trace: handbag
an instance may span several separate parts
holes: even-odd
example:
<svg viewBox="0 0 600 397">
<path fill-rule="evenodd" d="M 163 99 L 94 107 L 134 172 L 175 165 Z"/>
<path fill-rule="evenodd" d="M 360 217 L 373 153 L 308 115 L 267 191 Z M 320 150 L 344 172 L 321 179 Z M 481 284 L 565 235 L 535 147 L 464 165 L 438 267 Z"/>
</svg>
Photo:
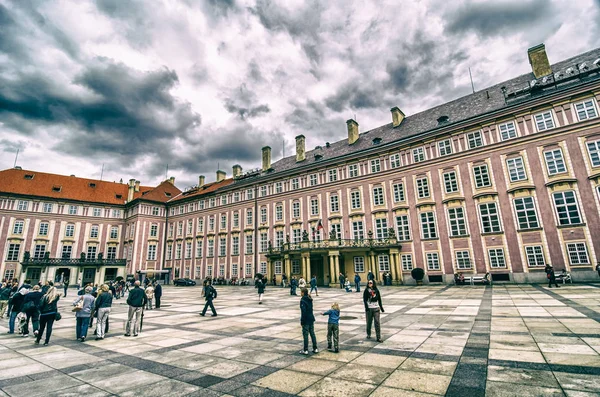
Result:
<svg viewBox="0 0 600 397">
<path fill-rule="evenodd" d="M 56 312 L 55 317 L 55 321 L 60 321 L 62 318 L 61 314 L 58 312 Z"/>
<path fill-rule="evenodd" d="M 78 301 L 72 309 L 72 312 L 78 312 L 82 310 L 83 310 L 83 299 L 82 299 Z"/>
</svg>

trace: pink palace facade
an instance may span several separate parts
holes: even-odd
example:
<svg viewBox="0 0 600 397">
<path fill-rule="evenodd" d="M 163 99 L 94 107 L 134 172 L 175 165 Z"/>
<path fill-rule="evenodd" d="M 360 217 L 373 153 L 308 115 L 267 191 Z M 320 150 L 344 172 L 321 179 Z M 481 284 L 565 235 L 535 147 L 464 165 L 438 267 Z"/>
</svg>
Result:
<svg viewBox="0 0 600 397">
<path fill-rule="evenodd" d="M 410 271 L 417 266 L 426 270 L 425 282 L 451 283 L 456 272 L 482 275 L 489 272 L 495 281 L 538 282 L 545 280 L 544 264 L 571 271 L 574 281 L 590 281 L 598 278 L 594 270 L 600 258 L 600 123 L 598 103 L 600 96 L 600 48 L 550 66 L 543 44 L 528 50 L 532 72 L 414 115 L 406 116 L 397 106 L 391 109 L 392 122 L 361 134 L 357 121 L 347 120 L 348 139 L 306 150 L 304 135 L 296 136 L 296 154 L 272 163 L 270 147 L 262 148 L 262 168 L 247 172 L 234 165 L 231 179 L 218 170 L 215 182 L 209 183 L 200 175 L 197 186 L 182 192 L 169 179 L 156 187 L 145 187 L 133 179 L 128 184 L 107 182 L 15 169 L 0 171 L 0 253 L 2 278 L 69 279 L 71 283 L 99 282 L 130 274 L 148 274 L 174 278 L 253 277 L 258 271 L 270 277 L 316 275 L 320 285 L 336 282 L 340 271 L 352 279 L 357 272 L 364 281 L 369 270 L 380 279 L 383 272 L 390 272 L 395 284 L 413 284 Z"/>
</svg>

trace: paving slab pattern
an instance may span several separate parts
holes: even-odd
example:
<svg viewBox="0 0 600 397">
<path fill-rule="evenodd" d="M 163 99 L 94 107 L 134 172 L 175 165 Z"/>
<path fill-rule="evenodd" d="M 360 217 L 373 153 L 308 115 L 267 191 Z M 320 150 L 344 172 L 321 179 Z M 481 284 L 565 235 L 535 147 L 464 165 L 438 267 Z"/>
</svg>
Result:
<svg viewBox="0 0 600 397">
<path fill-rule="evenodd" d="M 289 295 L 289 290 L 268 286 L 263 304 L 259 305 L 255 289 L 251 287 L 218 287 L 217 317 L 199 317 L 203 302 L 200 287 L 164 287 L 161 309 L 145 312 L 143 330 L 138 337 L 123 337 L 127 308 L 125 299 L 114 300 L 109 332 L 104 340 L 95 341 L 91 328 L 85 343 L 75 341 L 75 319 L 69 309 L 74 295 L 61 299 L 59 306 L 64 319 L 55 323 L 50 346 L 34 345 L 33 339 L 7 334 L 8 320 L 0 319 L 0 396 L 130 396 L 154 394 L 169 396 L 259 396 L 270 397 L 297 396 L 600 396 L 600 287 L 594 283 L 549 288 L 537 285 L 381 287 L 385 312 L 381 316 L 383 344 L 366 338 L 362 294 L 344 292 L 336 288 L 322 288 L 314 299 L 316 331 L 320 352 L 306 357 L 298 354 L 302 341 L 299 319 L 299 297 Z M 326 351 L 327 317 L 319 315 L 337 301 L 345 318 L 340 324 L 340 353 Z"/>
</svg>

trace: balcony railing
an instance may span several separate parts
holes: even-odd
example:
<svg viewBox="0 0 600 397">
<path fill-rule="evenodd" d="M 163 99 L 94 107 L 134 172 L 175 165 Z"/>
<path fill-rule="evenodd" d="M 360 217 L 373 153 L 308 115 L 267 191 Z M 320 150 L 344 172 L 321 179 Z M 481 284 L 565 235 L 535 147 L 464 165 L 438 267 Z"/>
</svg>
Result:
<svg viewBox="0 0 600 397">
<path fill-rule="evenodd" d="M 32 266 L 50 266 L 54 265 L 61 266 L 126 266 L 126 259 L 109 259 L 105 258 L 99 259 L 78 258 L 74 259 L 58 258 L 25 258 L 21 263 L 23 267 Z"/>
<path fill-rule="evenodd" d="M 395 248 L 401 248 L 396 238 L 377 239 L 371 238 L 372 239 L 338 239 L 320 240 L 306 241 L 294 243 L 288 242 L 283 244 L 279 247 L 272 247 L 270 244 L 265 256 L 278 256 L 283 254 L 298 253 L 305 251 L 332 250 L 333 249 L 351 249 L 355 248 L 362 249 Z"/>
</svg>

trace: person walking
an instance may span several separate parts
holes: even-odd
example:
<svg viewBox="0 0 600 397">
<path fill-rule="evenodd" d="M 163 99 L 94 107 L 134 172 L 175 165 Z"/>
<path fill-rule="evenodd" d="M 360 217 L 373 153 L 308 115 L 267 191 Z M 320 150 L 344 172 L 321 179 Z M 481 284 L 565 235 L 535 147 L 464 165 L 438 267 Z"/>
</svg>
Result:
<svg viewBox="0 0 600 397">
<path fill-rule="evenodd" d="M 41 339 L 45 331 L 45 339 L 44 346 L 48 346 L 51 336 L 54 322 L 57 318 L 58 310 L 57 306 L 60 296 L 57 289 L 52 284 L 48 289 L 41 299 L 40 306 L 39 327 L 39 331 L 36 336 L 35 344 L 39 344 Z"/>
<path fill-rule="evenodd" d="M 552 265 L 550 264 L 546 264 L 545 271 L 547 275 L 547 277 L 549 281 L 548 287 L 551 288 L 553 283 L 558 289 L 559 285 L 557 283 L 555 273 Z"/>
<path fill-rule="evenodd" d="M 286 286 L 287 280 L 287 276 L 288 275 L 284 274 L 282 276 L 282 288 L 285 288 Z"/>
<path fill-rule="evenodd" d="M 7 319 L 8 318 L 10 319 L 12 312 L 13 308 L 13 304 L 12 302 L 13 298 L 18 291 L 18 279 L 17 281 L 16 279 L 12 281 L 12 285 L 11 283 L 9 283 L 10 289 L 8 301 Z"/>
<path fill-rule="evenodd" d="M 84 289 L 84 294 L 80 296 L 73 302 L 73 306 L 77 307 L 81 306 L 81 309 L 76 311 L 76 338 L 82 342 L 86 339 L 95 299 L 92 294 L 93 288 L 90 286 L 86 286 Z"/>
<path fill-rule="evenodd" d="M 311 287 L 310 291 L 311 295 L 313 291 L 314 290 L 316 294 L 316 296 L 318 296 L 318 292 L 316 275 L 313 275 L 313 276 L 310 281 L 310 285 Z"/>
<path fill-rule="evenodd" d="M 39 332 L 39 314 L 40 316 L 39 308 L 40 302 L 43 295 L 41 289 L 39 285 L 34 285 L 31 290 L 24 298 L 23 305 L 21 311 L 25 313 L 27 317 L 23 336 L 27 337 L 29 334 L 29 323 L 31 319 L 33 331 L 35 336 L 37 336 Z"/>
<path fill-rule="evenodd" d="M 109 316 L 111 309 L 113 299 L 113 295 L 110 291 L 110 289 L 107 284 L 102 284 L 98 292 L 98 295 L 95 301 L 94 306 L 94 311 L 97 315 L 96 332 L 96 336 L 95 340 L 100 340 L 104 339 L 108 321 Z"/>
<path fill-rule="evenodd" d="M 360 292 L 360 288 L 361 278 L 359 274 L 357 274 L 359 273 L 355 274 L 354 281 L 356 289 L 356 292 Z"/>
<path fill-rule="evenodd" d="M 303 340 L 303 349 L 299 353 L 303 355 L 308 355 L 308 339 L 309 333 L 311 338 L 313 350 L 314 354 L 319 353 L 314 327 L 315 318 L 313 312 L 313 302 L 311 297 L 307 288 L 302 288 L 301 293 L 300 307 L 301 313 L 301 321 Z"/>
<path fill-rule="evenodd" d="M 290 295 L 296 295 L 297 297 L 297 293 L 296 290 L 298 286 L 298 284 L 297 280 L 295 276 L 292 276 L 292 278 L 290 281 Z"/>
<path fill-rule="evenodd" d="M 255 282 L 255 288 L 257 288 L 258 292 L 259 300 L 259 304 L 262 304 L 262 298 L 267 284 L 263 276 L 261 274 L 259 278 L 258 276 Z"/>
<path fill-rule="evenodd" d="M 0 318 L 4 317 L 4 315 L 8 307 L 8 303 L 9 299 L 12 289 L 12 285 L 10 285 L 6 283 L 2 283 L 2 287 L 0 289 Z"/>
<path fill-rule="evenodd" d="M 339 352 L 339 327 L 340 309 L 339 304 L 336 302 L 332 304 L 331 309 L 321 314 L 330 316 L 328 320 L 327 343 L 328 343 L 327 348 L 330 351 Z"/>
<path fill-rule="evenodd" d="M 147 302 L 147 298 L 144 290 L 140 286 L 140 281 L 136 280 L 134 284 L 134 288 L 130 290 L 127 300 L 127 304 L 129 305 L 128 314 L 128 319 L 126 325 L 126 332 L 124 336 L 129 337 L 132 331 L 134 338 L 138 336 L 141 317 L 143 314 L 143 308 Z M 133 321 L 133 327 L 131 326 Z"/>
<path fill-rule="evenodd" d="M 15 326 L 15 322 L 17 315 L 21 312 L 23 305 L 25 296 L 30 292 L 27 288 L 21 288 L 17 293 L 13 295 L 12 300 L 12 309 L 9 320 L 9 329 L 8 334 L 14 334 Z"/>
<path fill-rule="evenodd" d="M 373 275 L 372 271 L 369 271 L 367 275 L 367 279 L 368 281 L 370 280 L 374 280 L 375 278 L 374 273 Z"/>
<path fill-rule="evenodd" d="M 203 291 L 206 302 L 202 312 L 199 314 L 204 317 L 209 306 L 212 312 L 212 317 L 216 317 L 217 313 L 213 304 L 213 299 L 217 298 L 217 291 L 212 285 L 211 281 L 207 280 Z"/>
<path fill-rule="evenodd" d="M 162 291 L 162 287 L 160 283 L 161 282 L 156 282 L 154 289 L 155 309 L 159 309 L 161 304 Z"/>
<path fill-rule="evenodd" d="M 150 284 L 146 287 L 145 292 L 147 299 L 146 309 L 151 310 L 152 310 L 152 303 L 154 296 L 154 289 L 152 284 Z"/>
<path fill-rule="evenodd" d="M 64 279 L 63 283 L 64 297 L 68 296 L 67 295 L 67 291 L 69 286 L 69 279 L 67 278 L 68 279 Z"/>
<path fill-rule="evenodd" d="M 338 278 L 339 283 L 340 285 L 340 289 L 343 289 L 344 287 L 345 282 L 345 278 L 343 274 L 340 271 Z"/>
<path fill-rule="evenodd" d="M 366 288 L 363 294 L 363 300 L 365 308 L 367 324 L 367 339 L 371 339 L 371 329 L 374 320 L 377 342 L 382 342 L 380 328 L 380 313 L 384 312 L 380 293 L 374 280 L 369 280 Z"/>
</svg>

